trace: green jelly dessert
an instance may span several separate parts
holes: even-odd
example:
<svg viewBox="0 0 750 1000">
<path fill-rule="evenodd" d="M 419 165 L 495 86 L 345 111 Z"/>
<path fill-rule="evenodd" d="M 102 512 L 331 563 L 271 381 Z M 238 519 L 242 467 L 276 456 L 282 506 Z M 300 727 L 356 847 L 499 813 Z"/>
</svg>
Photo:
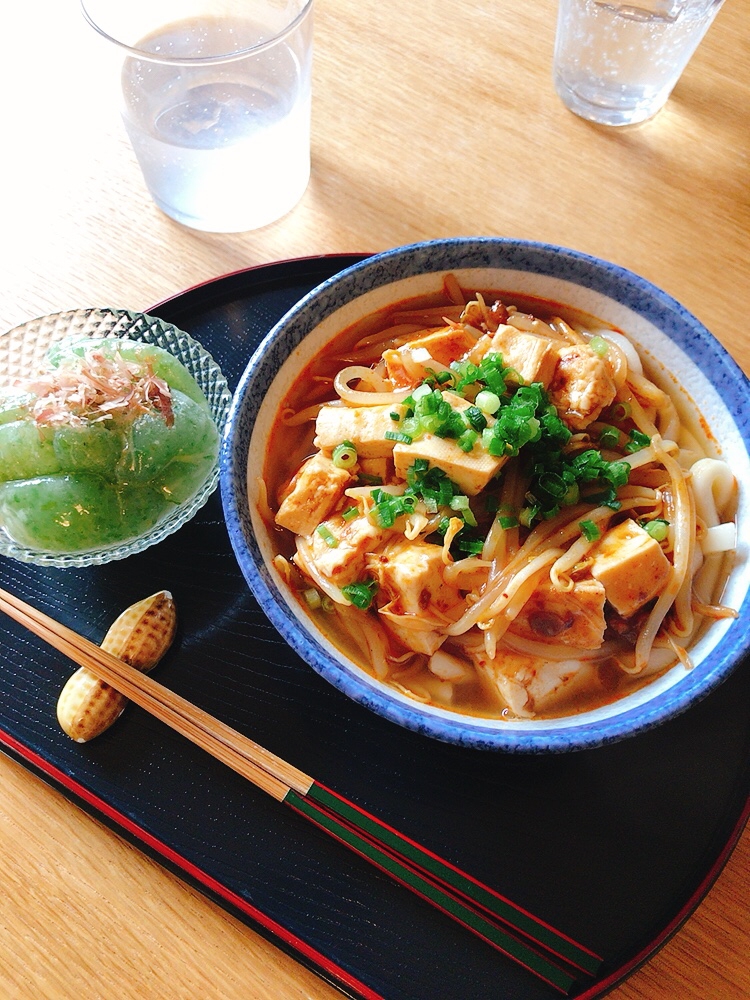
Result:
<svg viewBox="0 0 750 1000">
<path fill-rule="evenodd" d="M 117 545 L 144 534 L 199 491 L 215 467 L 220 436 L 206 398 L 190 372 L 170 352 L 146 343 L 114 338 L 76 338 L 56 343 L 47 354 L 48 367 L 42 373 L 5 390 L 0 397 L 0 525 L 16 543 L 34 549 L 60 553 L 74 553 Z"/>
</svg>

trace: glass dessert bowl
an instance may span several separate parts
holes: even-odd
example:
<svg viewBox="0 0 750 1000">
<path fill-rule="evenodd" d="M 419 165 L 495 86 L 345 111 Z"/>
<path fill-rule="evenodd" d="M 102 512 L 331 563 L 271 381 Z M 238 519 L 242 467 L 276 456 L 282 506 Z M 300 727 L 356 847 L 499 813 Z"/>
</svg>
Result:
<svg viewBox="0 0 750 1000">
<path fill-rule="evenodd" d="M 103 564 L 144 550 L 177 530 L 202 507 L 218 484 L 218 445 L 232 397 L 218 365 L 203 347 L 186 333 L 154 316 L 122 310 L 93 308 L 65 312 L 35 319 L 11 330 L 0 341 L 0 553 L 25 562 L 61 567 Z"/>
</svg>

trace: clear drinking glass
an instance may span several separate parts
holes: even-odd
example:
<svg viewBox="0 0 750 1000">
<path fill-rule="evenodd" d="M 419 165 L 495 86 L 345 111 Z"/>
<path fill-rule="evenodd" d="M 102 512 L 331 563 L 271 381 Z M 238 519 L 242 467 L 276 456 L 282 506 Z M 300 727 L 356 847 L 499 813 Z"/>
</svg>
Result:
<svg viewBox="0 0 750 1000">
<path fill-rule="evenodd" d="M 720 8 L 724 0 L 635 0 L 631 4 L 611 0 L 559 0 L 554 59 L 554 80 L 557 92 L 566 106 L 580 116 L 594 122 L 617 126 L 633 124 L 649 119 L 661 109 Z"/>
<path fill-rule="evenodd" d="M 100 34 L 118 47 L 122 58 L 121 83 L 123 121 L 153 200 L 166 214 L 190 228 L 218 232 L 238 232 L 256 229 L 279 219 L 299 201 L 307 187 L 310 171 L 310 125 L 313 0 L 80 0 L 85 18 Z"/>
</svg>

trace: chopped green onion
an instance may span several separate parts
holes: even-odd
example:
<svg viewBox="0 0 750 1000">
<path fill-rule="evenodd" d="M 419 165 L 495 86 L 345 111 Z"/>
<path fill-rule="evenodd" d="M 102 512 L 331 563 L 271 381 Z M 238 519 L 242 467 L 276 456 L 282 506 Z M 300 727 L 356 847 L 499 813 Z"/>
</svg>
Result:
<svg viewBox="0 0 750 1000">
<path fill-rule="evenodd" d="M 410 485 L 428 471 L 429 467 L 429 460 L 422 458 L 416 458 L 407 471 L 407 481 Z"/>
<path fill-rule="evenodd" d="M 668 537 L 669 529 L 669 522 L 663 519 L 654 519 L 650 521 L 641 521 L 641 525 L 644 529 L 652 538 L 658 542 L 664 541 Z"/>
<path fill-rule="evenodd" d="M 454 386 L 454 391 L 461 394 L 466 387 L 476 381 L 479 376 L 479 368 L 471 362 L 465 361 L 453 361 L 450 367 L 459 377 Z"/>
<path fill-rule="evenodd" d="M 428 414 L 422 414 L 419 418 L 419 428 L 421 433 L 434 433 L 441 426 L 442 422 L 441 418 L 435 413 Z"/>
<path fill-rule="evenodd" d="M 454 376 L 452 372 L 448 371 L 444 371 L 437 373 L 435 377 L 436 381 L 439 385 L 444 385 L 454 381 Z"/>
<path fill-rule="evenodd" d="M 537 479 L 537 486 L 539 490 L 558 501 L 562 499 L 568 491 L 568 484 L 563 476 L 555 472 L 542 472 Z"/>
<path fill-rule="evenodd" d="M 321 594 L 314 588 L 308 588 L 303 592 L 303 596 L 308 606 L 312 610 L 318 610 L 322 605 Z"/>
<path fill-rule="evenodd" d="M 570 506 L 577 503 L 580 498 L 580 490 L 577 482 L 574 481 L 569 483 L 565 492 L 560 499 L 560 504 L 563 506 Z"/>
<path fill-rule="evenodd" d="M 483 441 L 490 454 L 496 457 L 517 455 L 522 447 L 530 443 L 534 444 L 545 439 L 561 440 L 563 444 L 570 436 L 570 432 L 566 430 L 557 416 L 554 406 L 550 411 L 547 395 L 541 383 L 533 383 L 518 388 L 505 405 L 500 406 L 495 423 L 488 434 L 489 429 L 483 432 Z"/>
<path fill-rule="evenodd" d="M 480 539 L 458 539 L 457 546 L 459 550 L 468 554 L 469 555 L 481 555 L 484 545 L 483 541 Z"/>
<path fill-rule="evenodd" d="M 485 413 L 491 415 L 496 413 L 500 409 L 501 403 L 500 397 L 494 392 L 487 390 L 482 390 L 476 396 L 475 403 L 478 408 Z"/>
<path fill-rule="evenodd" d="M 413 438 L 409 435 L 401 432 L 385 431 L 385 439 L 409 445 L 412 444 Z"/>
<path fill-rule="evenodd" d="M 461 514 L 465 523 L 471 527 L 477 527 L 477 521 L 471 508 L 468 505 L 465 509 L 461 510 Z"/>
<path fill-rule="evenodd" d="M 466 510 L 469 506 L 469 498 L 464 495 L 457 495 L 452 497 L 449 505 L 451 509 L 459 511 L 460 510 Z"/>
<path fill-rule="evenodd" d="M 403 494 L 393 494 L 380 490 L 375 490 L 370 493 L 375 505 L 370 512 L 370 516 L 378 526 L 386 528 L 393 526 L 397 518 L 403 514 L 409 514 L 413 512 L 417 503 L 417 496 L 412 492 L 407 492 Z"/>
<path fill-rule="evenodd" d="M 630 473 L 630 465 L 623 460 L 607 461 L 600 451 L 592 448 L 571 456 L 566 455 L 560 451 L 558 443 L 543 431 L 540 442 L 533 451 L 534 458 L 533 473 L 527 498 L 529 506 L 536 509 L 535 517 L 551 518 L 563 507 L 574 504 L 582 499 L 591 504 L 600 503 L 617 510 L 621 505 L 616 496 L 618 489 L 627 484 Z M 591 488 L 581 491 L 587 484 L 591 484 Z M 542 420 L 544 426 L 545 415 Z"/>
<path fill-rule="evenodd" d="M 327 526 L 324 522 L 317 526 L 316 531 L 330 548 L 336 548 L 340 542 Z"/>
<path fill-rule="evenodd" d="M 632 453 L 649 446 L 651 442 L 651 438 L 644 433 L 636 429 L 631 429 L 629 436 L 629 440 L 625 447 L 625 451 L 628 453 Z"/>
<path fill-rule="evenodd" d="M 498 521 L 501 527 L 505 530 L 512 529 L 518 527 L 519 523 L 518 517 L 511 515 L 502 515 L 498 517 Z"/>
<path fill-rule="evenodd" d="M 475 430 L 468 429 L 462 433 L 457 440 L 458 447 L 463 451 L 467 453 L 472 451 L 476 443 L 479 439 L 479 436 Z"/>
<path fill-rule="evenodd" d="M 378 504 L 370 511 L 369 515 L 379 528 L 389 528 L 394 525 L 396 517 L 394 510 L 388 504 Z"/>
<path fill-rule="evenodd" d="M 509 367 L 504 370 L 503 375 L 504 379 L 515 383 L 520 386 L 525 384 L 524 380 L 520 373 L 516 368 Z"/>
<path fill-rule="evenodd" d="M 401 418 L 401 416 L 398 412 L 394 411 L 390 411 L 389 417 L 395 422 L 400 422 Z"/>
<path fill-rule="evenodd" d="M 378 588 L 377 581 L 372 580 L 368 581 L 357 582 L 341 587 L 342 592 L 351 602 L 356 607 L 362 610 L 367 610 L 370 606 L 372 602 L 374 594 Z"/>
<path fill-rule="evenodd" d="M 597 524 L 590 520 L 583 520 L 578 523 L 585 539 L 590 542 L 597 540 L 601 534 L 600 530 Z"/>
<path fill-rule="evenodd" d="M 480 407 L 473 405 L 467 408 L 464 414 L 472 428 L 476 431 L 481 431 L 485 429 L 487 425 L 487 420 Z"/>
<path fill-rule="evenodd" d="M 323 594 L 321 598 L 321 606 L 323 611 L 331 614 L 334 610 L 334 603 L 332 599 L 327 594 Z"/>
<path fill-rule="evenodd" d="M 351 442 L 347 440 L 334 447 L 332 454 L 332 461 L 335 467 L 343 469 L 351 469 L 357 462 L 357 452 L 355 447 Z"/>
<path fill-rule="evenodd" d="M 435 428 L 434 432 L 436 436 L 444 438 L 459 438 L 467 428 L 467 424 L 461 413 L 453 409 L 446 402 L 445 406 L 441 405 L 438 409 L 438 415 L 442 421 L 439 426 Z"/>
<path fill-rule="evenodd" d="M 610 425 L 605 425 L 602 430 L 599 436 L 599 443 L 603 448 L 614 449 L 619 446 L 620 438 L 620 432 L 617 428 Z"/>
<path fill-rule="evenodd" d="M 553 404 L 549 403 L 542 411 L 540 419 L 543 437 L 560 446 L 566 444 L 570 439 L 572 433 L 567 427 L 559 416 L 556 408 Z"/>
<path fill-rule="evenodd" d="M 482 440 L 483 446 L 488 453 L 494 457 L 503 457 L 507 452 L 506 443 L 500 435 L 496 435 L 493 428 L 487 428 L 482 433 Z"/>
<path fill-rule="evenodd" d="M 540 508 L 537 504 L 530 507 L 524 508 L 520 511 L 518 518 L 521 525 L 529 528 L 532 526 L 533 522 L 540 513 Z"/>
<path fill-rule="evenodd" d="M 609 350 L 609 346 L 606 340 L 602 337 L 598 335 L 593 335 L 589 341 L 589 347 L 600 357 L 606 357 Z"/>
<path fill-rule="evenodd" d="M 580 482 L 589 482 L 601 479 L 607 480 L 613 487 L 618 488 L 627 484 L 630 472 L 630 465 L 624 461 L 615 461 L 609 462 L 602 457 L 601 453 L 593 449 L 589 449 L 576 455 L 570 462 L 570 467 L 574 474 L 575 479 Z"/>
<path fill-rule="evenodd" d="M 622 401 L 613 405 L 610 409 L 610 418 L 617 422 L 621 422 L 627 419 L 631 416 L 632 410 L 631 404 L 627 401 Z"/>
<path fill-rule="evenodd" d="M 359 509 L 356 505 L 352 505 L 345 509 L 341 514 L 342 518 L 347 521 L 351 520 L 358 515 Z"/>
<path fill-rule="evenodd" d="M 587 495 L 584 499 L 589 503 L 598 506 L 605 506 L 614 511 L 620 510 L 622 502 L 616 498 L 614 489 L 610 489 L 601 493 Z"/>
<path fill-rule="evenodd" d="M 422 396 L 415 404 L 415 412 L 421 417 L 434 414 L 442 411 L 443 413 L 450 412 L 451 408 L 449 403 L 443 397 L 439 390 L 432 390 L 431 392 Z"/>
<path fill-rule="evenodd" d="M 411 394 L 415 403 L 427 396 L 432 396 L 433 390 L 428 382 L 423 382 Z"/>
<path fill-rule="evenodd" d="M 452 498 L 455 492 L 453 484 L 447 477 L 439 479 L 438 484 L 437 498 L 439 505 L 444 506 L 449 505 Z"/>
</svg>

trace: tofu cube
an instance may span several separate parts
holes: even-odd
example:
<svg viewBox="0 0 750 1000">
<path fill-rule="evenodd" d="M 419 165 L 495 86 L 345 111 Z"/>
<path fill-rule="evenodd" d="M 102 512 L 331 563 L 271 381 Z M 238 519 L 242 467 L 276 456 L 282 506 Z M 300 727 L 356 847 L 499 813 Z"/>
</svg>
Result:
<svg viewBox="0 0 750 1000">
<path fill-rule="evenodd" d="M 540 382 L 547 388 L 557 365 L 558 356 L 556 344 L 549 338 L 520 331 L 512 326 L 504 325 L 499 327 L 494 334 L 485 336 L 480 339 L 469 356 L 471 361 L 478 363 L 489 351 L 500 354 L 505 365 L 516 370 L 524 383 Z"/>
<path fill-rule="evenodd" d="M 500 703 L 507 706 L 513 714 L 521 718 L 533 718 L 537 713 L 553 711 L 558 703 L 573 696 L 577 689 L 584 686 L 591 676 L 591 666 L 578 660 L 553 661 L 530 655 L 500 648 L 493 659 L 488 658 L 483 649 L 475 649 L 470 655 L 480 677 L 489 690 L 497 696 Z"/>
<path fill-rule="evenodd" d="M 464 453 L 454 441 L 437 437 L 431 434 L 426 434 L 410 445 L 398 443 L 393 451 L 396 475 L 405 480 L 407 471 L 417 458 L 428 460 L 430 466 L 439 468 L 460 487 L 464 494 L 471 496 L 478 494 L 485 487 L 506 461 L 505 457 L 496 458 L 477 448 L 471 453 Z"/>
<path fill-rule="evenodd" d="M 461 326 L 450 326 L 412 340 L 407 344 L 397 348 L 385 350 L 382 355 L 389 378 L 395 386 L 414 386 L 426 378 L 429 372 L 449 367 L 452 361 L 458 360 L 472 350 L 477 340 Z"/>
<path fill-rule="evenodd" d="M 332 460 L 322 453 L 318 453 L 304 464 L 292 481 L 290 490 L 284 498 L 280 506 L 275 519 L 277 524 L 297 534 L 308 535 L 335 509 L 341 498 L 345 489 L 353 479 L 349 471 L 335 467 Z"/>
<path fill-rule="evenodd" d="M 587 345 L 582 344 L 557 348 L 557 364 L 549 386 L 550 400 L 557 408 L 561 418 L 574 431 L 584 430 L 589 424 L 600 416 L 602 409 L 614 401 L 616 387 L 608 364 Z"/>
<path fill-rule="evenodd" d="M 584 579 L 576 582 L 571 591 L 558 591 L 548 579 L 538 586 L 512 624 L 510 631 L 518 636 L 538 642 L 547 642 L 566 645 L 582 649 L 597 649 L 602 645 L 606 623 L 604 615 L 605 588 L 597 579 Z"/>
<path fill-rule="evenodd" d="M 443 560 L 442 546 L 425 542 L 411 541 L 396 537 L 385 545 L 379 552 L 371 553 L 367 558 L 367 571 L 378 581 L 380 594 L 386 598 L 391 611 L 397 614 L 418 616 L 430 610 L 446 614 L 463 602 L 457 588 L 446 583 L 443 576 L 445 564 Z"/>
<path fill-rule="evenodd" d="M 429 626 L 420 627 L 418 621 L 405 619 L 411 623 L 408 625 L 388 617 L 383 617 L 383 626 L 397 639 L 404 648 L 431 656 L 436 652 L 445 641 L 446 635 Z"/>
<path fill-rule="evenodd" d="M 434 620 L 436 615 L 442 620 L 445 616 L 457 618 L 463 607 L 461 595 L 457 588 L 446 583 L 443 577 L 444 565 L 441 546 L 423 542 L 411 542 L 397 537 L 387 543 L 380 551 L 370 554 L 366 561 L 367 571 L 379 584 L 378 601 L 383 622 L 406 648 L 432 655 L 446 639 L 445 633 L 435 628 Z"/>
<path fill-rule="evenodd" d="M 428 433 L 409 444 L 399 443 L 394 447 L 393 454 L 396 475 L 402 479 L 406 479 L 406 472 L 416 459 L 426 459 L 432 467 L 438 467 L 469 496 L 478 494 L 497 473 L 507 460 L 506 456 L 494 457 L 477 445 L 468 453 L 463 451 L 454 439 L 444 438 Z M 444 392 L 443 397 L 456 410 L 463 410 L 471 405 L 468 401 L 451 392 Z"/>
<path fill-rule="evenodd" d="M 591 575 L 604 586 L 607 599 L 621 616 L 626 618 L 632 615 L 658 594 L 665 586 L 673 569 L 658 542 L 632 519 L 627 519 L 606 532 L 592 552 Z"/>
<path fill-rule="evenodd" d="M 349 441 L 355 446 L 359 459 L 381 458 L 390 456 L 393 450 L 394 442 L 385 438 L 386 431 L 398 430 L 398 423 L 391 418 L 391 412 L 402 413 L 402 407 L 387 404 L 361 407 L 324 405 L 320 410 L 316 422 L 316 436 L 314 442 L 316 447 L 329 453 L 338 445 L 344 441 Z"/>
<path fill-rule="evenodd" d="M 295 561 L 304 571 L 308 561 L 320 575 L 336 587 L 341 587 L 364 579 L 366 575 L 366 561 L 368 553 L 377 548 L 384 538 L 385 532 L 364 515 L 347 521 L 338 515 L 326 520 L 326 526 L 337 543 L 332 547 L 316 530 L 306 537 L 301 548 L 298 539 L 298 551 Z"/>
<path fill-rule="evenodd" d="M 450 326 L 427 335 L 410 341 L 408 347 L 414 350 L 425 349 L 434 360 L 447 367 L 454 361 L 462 358 L 476 345 L 476 338 L 469 333 L 463 326 Z"/>
</svg>

